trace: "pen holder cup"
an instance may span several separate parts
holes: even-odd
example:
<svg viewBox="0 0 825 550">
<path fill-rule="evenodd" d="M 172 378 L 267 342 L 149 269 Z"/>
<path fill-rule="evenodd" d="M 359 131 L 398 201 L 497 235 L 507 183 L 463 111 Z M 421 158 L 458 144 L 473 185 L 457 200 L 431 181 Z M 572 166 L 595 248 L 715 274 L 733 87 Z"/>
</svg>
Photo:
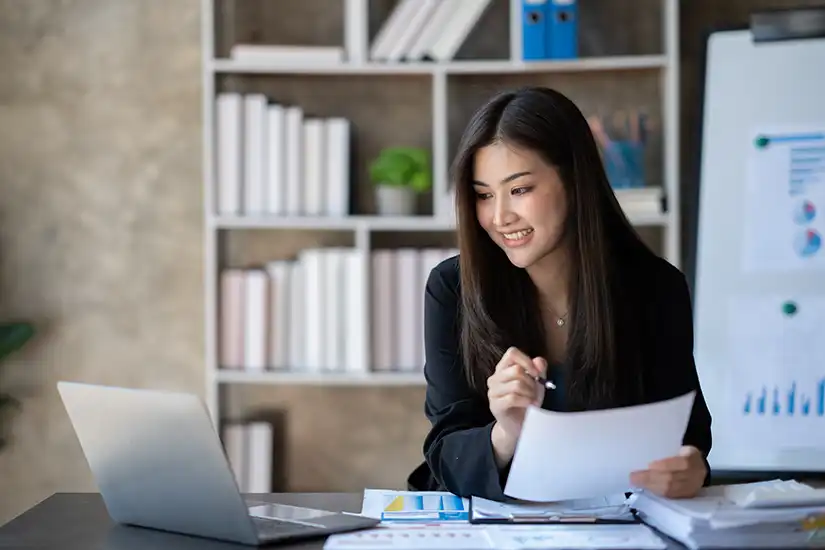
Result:
<svg viewBox="0 0 825 550">
<path fill-rule="evenodd" d="M 643 144 L 625 140 L 615 140 L 610 143 L 609 147 L 603 150 L 603 160 L 606 174 L 611 185 L 615 189 L 621 189 L 640 188 L 645 186 L 645 173 L 644 166 L 645 148 Z"/>
</svg>

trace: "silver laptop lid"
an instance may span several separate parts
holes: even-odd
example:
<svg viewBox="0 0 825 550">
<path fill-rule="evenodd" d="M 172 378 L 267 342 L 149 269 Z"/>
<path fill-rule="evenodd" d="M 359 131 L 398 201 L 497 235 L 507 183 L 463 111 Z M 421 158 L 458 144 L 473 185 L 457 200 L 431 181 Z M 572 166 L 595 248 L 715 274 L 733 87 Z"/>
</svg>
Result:
<svg viewBox="0 0 825 550">
<path fill-rule="evenodd" d="M 71 382 L 58 382 L 58 389 L 109 514 L 117 522 L 249 544 L 257 543 L 256 532 L 204 403 L 197 396 L 177 392 L 122 388 Z"/>
</svg>

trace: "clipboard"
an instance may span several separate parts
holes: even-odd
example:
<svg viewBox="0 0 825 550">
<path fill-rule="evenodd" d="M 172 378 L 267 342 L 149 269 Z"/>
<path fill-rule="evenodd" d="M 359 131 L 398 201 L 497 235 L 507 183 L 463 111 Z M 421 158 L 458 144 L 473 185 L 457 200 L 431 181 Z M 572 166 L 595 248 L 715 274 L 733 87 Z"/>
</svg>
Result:
<svg viewBox="0 0 825 550">
<path fill-rule="evenodd" d="M 470 524 L 483 525 L 506 524 L 506 525 L 553 524 L 575 525 L 580 524 L 594 525 L 605 524 L 637 524 L 642 522 L 635 508 L 626 503 L 606 506 L 599 508 L 585 509 L 561 509 L 557 506 L 550 505 L 543 509 L 540 505 L 530 505 L 526 506 L 517 502 L 511 503 L 497 503 L 471 496 L 468 509 L 468 520 Z M 479 512 L 483 508 L 487 509 L 483 512 Z M 480 501 L 483 505 L 479 506 Z"/>
</svg>

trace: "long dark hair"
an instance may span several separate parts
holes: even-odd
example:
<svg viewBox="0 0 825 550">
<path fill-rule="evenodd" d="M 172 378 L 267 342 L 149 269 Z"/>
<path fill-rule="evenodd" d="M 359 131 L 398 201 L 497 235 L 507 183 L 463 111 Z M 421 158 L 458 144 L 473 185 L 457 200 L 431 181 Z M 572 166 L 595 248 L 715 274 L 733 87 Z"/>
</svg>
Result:
<svg viewBox="0 0 825 550">
<path fill-rule="evenodd" d="M 497 95 L 480 108 L 471 119 L 460 142 L 450 173 L 456 191 L 462 306 L 461 321 L 461 349 L 469 382 L 486 394 L 486 381 L 507 348 L 514 345 L 532 357 L 547 356 L 545 332 L 539 307 L 539 293 L 524 269 L 515 266 L 479 225 L 476 215 L 476 195 L 473 188 L 473 158 L 477 150 L 498 140 L 531 150 L 557 169 L 565 187 L 568 204 L 566 233 L 571 257 L 565 396 L 570 410 L 621 405 L 632 400 L 640 382 L 639 359 L 633 333 L 638 324 L 630 307 L 621 302 L 630 292 L 623 288 L 624 272 L 617 266 L 640 253 L 649 253 L 624 214 L 605 175 L 600 154 L 586 119 L 571 100 L 550 88 L 530 87 Z"/>
</svg>

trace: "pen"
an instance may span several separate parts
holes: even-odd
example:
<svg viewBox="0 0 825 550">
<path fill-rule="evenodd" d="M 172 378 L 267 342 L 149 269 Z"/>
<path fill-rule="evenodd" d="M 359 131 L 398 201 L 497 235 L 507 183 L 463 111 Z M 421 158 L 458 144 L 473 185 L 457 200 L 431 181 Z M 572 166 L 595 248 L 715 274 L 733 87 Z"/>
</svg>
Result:
<svg viewBox="0 0 825 550">
<path fill-rule="evenodd" d="M 534 377 L 535 380 L 546 388 L 551 389 L 556 389 L 556 385 L 553 382 L 543 378 L 539 377 Z"/>
</svg>

